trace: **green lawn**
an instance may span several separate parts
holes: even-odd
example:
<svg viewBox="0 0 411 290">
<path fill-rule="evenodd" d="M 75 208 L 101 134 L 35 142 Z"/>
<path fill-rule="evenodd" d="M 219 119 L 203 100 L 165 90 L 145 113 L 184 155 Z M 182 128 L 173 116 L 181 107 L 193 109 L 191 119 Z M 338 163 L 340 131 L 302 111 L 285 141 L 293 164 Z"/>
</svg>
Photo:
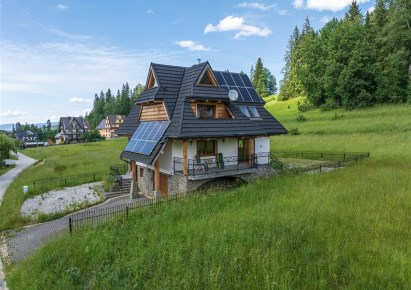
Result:
<svg viewBox="0 0 411 290">
<path fill-rule="evenodd" d="M 6 191 L 0 210 L 0 230 L 19 227 L 28 221 L 20 217 L 20 208 L 25 199 L 42 193 L 52 188 L 42 187 L 33 188 L 33 182 L 40 179 L 69 176 L 74 175 L 80 175 L 91 172 L 108 171 L 110 165 L 121 163 L 119 157 L 122 150 L 128 141 L 124 138 L 114 139 L 114 140 L 91 143 L 67 145 L 63 145 L 24 149 L 22 153 L 39 161 L 38 163 L 22 172 L 13 182 Z M 23 191 L 23 185 L 29 185 L 29 194 L 24 196 Z M 84 182 L 80 180 L 77 183 L 72 181 L 71 185 L 79 184 Z M 54 188 L 56 185 L 49 185 Z"/>
<path fill-rule="evenodd" d="M 158 208 L 149 208 L 131 215 L 127 221 L 108 224 L 66 236 L 50 243 L 25 261 L 7 272 L 9 289 L 273 289 L 411 289 L 411 284 L 411 132 L 410 127 L 411 105 L 387 106 L 360 111 L 305 112 L 306 122 L 297 122 L 296 100 L 273 105 L 268 104 L 268 108 L 288 129 L 298 127 L 301 135 L 290 135 L 272 138 L 272 150 L 371 151 L 371 157 L 344 169 L 322 174 L 290 176 L 259 181 L 230 191 L 193 198 Z M 335 114 L 345 117 L 332 119 Z"/>
</svg>

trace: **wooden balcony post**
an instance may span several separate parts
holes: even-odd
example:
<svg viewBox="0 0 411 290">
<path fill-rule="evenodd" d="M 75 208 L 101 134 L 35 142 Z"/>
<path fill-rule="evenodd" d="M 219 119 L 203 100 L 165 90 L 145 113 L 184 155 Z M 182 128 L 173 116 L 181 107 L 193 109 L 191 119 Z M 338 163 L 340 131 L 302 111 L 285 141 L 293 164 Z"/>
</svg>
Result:
<svg viewBox="0 0 411 290">
<path fill-rule="evenodd" d="M 134 160 L 133 159 L 131 164 L 132 176 L 132 181 L 137 181 L 137 170 L 136 161 Z"/>
<path fill-rule="evenodd" d="M 256 139 L 252 138 L 249 138 L 249 165 L 251 166 L 253 165 L 253 161 L 254 147 L 254 140 Z"/>
<path fill-rule="evenodd" d="M 154 168 L 154 194 L 158 194 L 156 193 L 160 192 L 160 163 L 159 158 L 155 161 Z"/>
<path fill-rule="evenodd" d="M 187 176 L 188 174 L 188 162 L 187 151 L 188 143 L 187 145 L 188 141 L 186 140 L 184 140 L 183 143 L 183 170 L 184 176 Z"/>
</svg>

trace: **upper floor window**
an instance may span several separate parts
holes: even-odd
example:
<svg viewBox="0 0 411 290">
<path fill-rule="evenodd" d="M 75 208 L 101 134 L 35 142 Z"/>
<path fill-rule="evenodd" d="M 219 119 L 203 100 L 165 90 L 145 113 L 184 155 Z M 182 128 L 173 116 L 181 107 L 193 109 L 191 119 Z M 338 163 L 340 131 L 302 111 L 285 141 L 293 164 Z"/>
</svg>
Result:
<svg viewBox="0 0 411 290">
<path fill-rule="evenodd" d="M 211 69 L 207 67 L 203 73 L 203 74 L 201 77 L 199 83 L 198 81 L 198 85 L 205 86 L 217 86 L 217 83 L 215 78 L 211 71 Z"/>
<path fill-rule="evenodd" d="M 197 109 L 197 117 L 201 119 L 210 119 L 215 118 L 216 112 L 216 105 L 212 105 L 198 104 Z"/>
</svg>

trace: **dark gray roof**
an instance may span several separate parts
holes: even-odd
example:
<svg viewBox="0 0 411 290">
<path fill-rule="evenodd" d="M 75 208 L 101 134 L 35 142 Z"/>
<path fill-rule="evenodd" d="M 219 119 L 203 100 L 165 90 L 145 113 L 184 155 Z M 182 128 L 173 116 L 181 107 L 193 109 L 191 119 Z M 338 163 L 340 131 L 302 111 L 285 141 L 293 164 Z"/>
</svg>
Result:
<svg viewBox="0 0 411 290">
<path fill-rule="evenodd" d="M 264 107 L 262 101 L 244 103 L 237 101 L 230 101 L 226 90 L 222 87 L 200 86 L 195 85 L 200 76 L 207 66 L 212 70 L 208 62 L 204 62 L 187 68 L 183 67 L 156 64 L 152 63 L 151 67 L 157 79 L 158 86 L 144 91 L 137 99 L 133 108 L 117 132 L 120 135 L 126 135 L 131 136 L 137 128 L 139 124 L 138 119 L 140 112 L 141 104 L 153 101 L 164 101 L 170 117 L 171 124 L 160 141 L 156 146 L 150 156 L 123 151 L 122 158 L 129 158 L 147 164 L 152 164 L 165 141 L 170 138 L 174 139 L 226 137 L 257 136 L 266 136 L 278 134 L 284 134 L 288 132 Z M 231 111 L 235 117 L 234 119 L 197 119 L 192 110 L 188 101 L 193 99 L 215 101 L 219 101 L 227 103 Z M 261 118 L 250 118 L 245 116 L 239 108 L 240 105 L 251 106 L 255 106 Z"/>
<path fill-rule="evenodd" d="M 102 120 L 96 128 L 97 130 L 101 130 L 105 128 L 106 119 L 102 119 Z"/>
<path fill-rule="evenodd" d="M 69 127 L 71 123 L 76 122 L 79 124 L 80 128 L 88 130 L 90 129 L 90 127 L 88 123 L 88 121 L 85 121 L 82 116 L 78 117 L 60 117 L 60 119 L 59 126 L 62 131 L 65 132 L 65 130 Z"/>
</svg>

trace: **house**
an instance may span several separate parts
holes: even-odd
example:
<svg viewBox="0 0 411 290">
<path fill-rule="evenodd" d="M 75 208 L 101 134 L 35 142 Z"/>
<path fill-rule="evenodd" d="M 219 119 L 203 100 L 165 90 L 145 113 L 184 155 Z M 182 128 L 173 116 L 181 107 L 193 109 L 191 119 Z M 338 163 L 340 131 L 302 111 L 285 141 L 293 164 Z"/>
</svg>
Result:
<svg viewBox="0 0 411 290">
<path fill-rule="evenodd" d="M 15 139 L 20 141 L 24 143 L 31 142 L 37 142 L 38 138 L 38 134 L 37 132 L 33 132 L 29 130 L 17 130 L 15 134 Z"/>
<path fill-rule="evenodd" d="M 88 122 L 83 119 L 83 117 L 72 117 L 61 117 L 59 122 L 59 126 L 60 132 L 55 136 L 56 144 L 61 144 L 66 141 L 71 142 L 79 142 L 83 134 L 90 131 L 90 126 Z"/>
<path fill-rule="evenodd" d="M 98 130 L 101 136 L 106 138 L 107 139 L 111 139 L 117 137 L 115 133 L 119 127 L 121 123 L 123 123 L 124 120 L 126 116 L 122 115 L 109 115 L 104 119 L 103 119 L 97 127 L 96 129 Z"/>
<path fill-rule="evenodd" d="M 243 74 L 218 71 L 213 70 L 207 61 L 190 67 L 173 66 L 151 63 L 148 74 L 145 91 L 138 97 L 130 113 L 117 131 L 117 135 L 128 136 L 129 141 L 121 154 L 121 159 L 131 164 L 132 180 L 131 195 L 135 197 L 138 191 L 147 194 L 164 197 L 180 192 L 189 192 L 208 182 L 223 178 L 238 178 L 247 180 L 276 172 L 271 166 L 270 136 L 288 133 L 286 129 L 264 108 L 262 99 L 258 96 L 248 77 Z"/>
</svg>

